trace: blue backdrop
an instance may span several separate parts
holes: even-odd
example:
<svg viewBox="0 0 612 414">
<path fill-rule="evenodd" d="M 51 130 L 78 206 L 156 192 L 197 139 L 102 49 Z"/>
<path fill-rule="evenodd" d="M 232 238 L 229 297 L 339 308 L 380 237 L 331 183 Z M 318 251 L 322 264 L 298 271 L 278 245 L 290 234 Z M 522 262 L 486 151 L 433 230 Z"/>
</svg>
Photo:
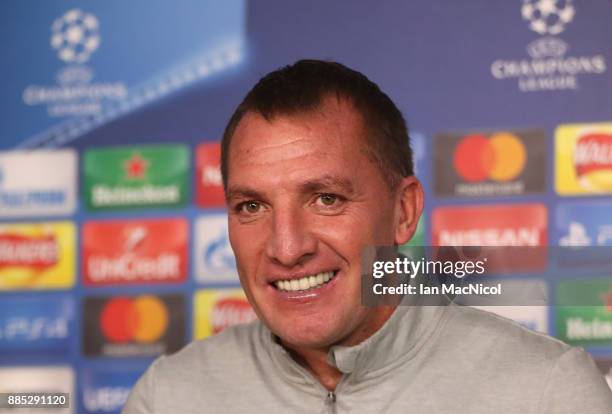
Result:
<svg viewBox="0 0 612 414">
<path fill-rule="evenodd" d="M 0 390 L 14 383 L 16 369 L 75 393 L 74 412 L 117 412 L 132 384 L 156 355 L 219 330 L 227 323 L 251 319 L 249 309 L 228 300 L 239 286 L 226 236 L 224 205 L 215 195 L 219 188 L 216 148 L 230 114 L 253 84 L 265 73 L 302 58 L 333 59 L 361 71 L 386 91 L 406 116 L 411 131 L 418 174 L 426 187 L 426 209 L 417 244 L 433 244 L 443 231 L 538 230 L 536 245 L 556 245 L 566 239 L 570 245 L 609 246 L 612 239 L 612 176 L 612 3 L 608 0 L 450 0 L 318 1 L 147 1 L 5 0 L 0 7 L 1 69 L 0 190 Z M 151 222 L 187 220 L 187 234 L 164 247 L 177 257 L 176 273 L 159 283 L 141 276 L 114 275 L 115 279 L 91 281 L 87 253 L 122 257 L 123 240 L 107 241 L 97 229 L 90 244 L 83 230 L 86 223 L 115 223 L 132 236 L 137 255 L 160 258 L 137 240 L 157 234 Z M 145 186 L 184 182 L 187 189 L 184 201 L 120 203 L 105 209 L 87 208 L 92 183 L 133 188 L 142 168 L 152 173 Z M 513 311 L 506 316 L 590 350 L 606 373 L 612 363 L 612 335 L 572 337 L 563 326 L 566 316 L 553 308 Z M 504 153 L 517 141 L 519 149 L 506 159 L 510 173 L 498 175 L 488 169 L 481 178 L 465 178 L 458 154 L 460 142 L 476 135 Z M 576 287 L 597 298 L 612 291 L 609 265 Z M 154 148 L 172 152 L 174 144 L 188 149 L 187 163 L 168 172 L 155 159 Z M 74 168 L 52 157 L 37 162 L 18 151 L 60 149 L 76 158 Z M 596 316 L 612 327 L 612 300 L 610 295 L 581 317 L 586 325 Z M 39 264 L 23 259 L 15 246 L 28 242 L 40 249 L 59 249 L 53 260 L 41 253 Z M 127 178 L 115 181 L 84 161 L 88 152 L 101 169 L 126 169 Z M 136 327 L 114 326 L 109 320 L 135 314 L 142 319 Z M 446 224 L 453 211 L 466 215 L 465 226 Z M 147 325 L 147 315 L 161 314 L 168 320 L 164 326 Z M 486 214 L 492 208 L 490 224 L 480 222 L 473 216 Z M 572 283 L 564 279 L 548 284 L 553 297 L 559 284 Z M 511 144 L 493 139 L 498 133 L 509 133 Z M 510 207 L 509 214 L 494 215 L 500 205 Z M 49 222 L 69 225 L 58 230 L 45 227 Z M 107 148 L 120 147 L 118 154 L 105 156 Z M 48 247 L 48 233 L 59 246 Z M 534 208 L 546 212 L 538 222 Z M 440 179 L 447 189 L 433 190 Z M 98 338 L 90 348 L 85 336 Z M 174 343 L 168 332 L 182 336 Z"/>
</svg>

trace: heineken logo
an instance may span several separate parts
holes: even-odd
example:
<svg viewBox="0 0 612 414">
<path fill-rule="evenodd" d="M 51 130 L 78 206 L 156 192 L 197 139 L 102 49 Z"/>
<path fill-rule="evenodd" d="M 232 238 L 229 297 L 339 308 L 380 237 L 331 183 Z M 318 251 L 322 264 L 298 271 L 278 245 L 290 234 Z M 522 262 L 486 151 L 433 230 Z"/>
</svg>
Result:
<svg viewBox="0 0 612 414">
<path fill-rule="evenodd" d="M 574 341 L 587 340 L 587 341 L 598 340 L 612 340 L 612 320 L 603 320 L 596 318 L 591 320 L 587 320 L 577 317 L 567 319 L 566 330 L 567 338 Z"/>
<path fill-rule="evenodd" d="M 154 186 L 148 185 L 138 188 L 116 187 L 111 187 L 104 185 L 96 185 L 92 190 L 92 195 L 91 202 L 94 207 L 112 207 L 136 205 L 178 204 L 180 200 L 180 195 L 177 186 Z"/>
<path fill-rule="evenodd" d="M 85 175 L 84 190 L 86 205 L 90 210 L 141 207 L 177 206 L 186 204 L 188 196 L 188 182 L 189 156 L 188 149 L 181 145 L 155 145 L 157 146 L 123 147 L 90 150 L 85 153 L 84 168 Z"/>
<path fill-rule="evenodd" d="M 149 164 L 147 160 L 141 157 L 140 154 L 135 153 L 131 158 L 124 162 L 124 167 L 126 174 L 126 179 L 144 179 Z"/>
<path fill-rule="evenodd" d="M 560 339 L 571 344 L 586 346 L 593 345 L 607 345 L 612 344 L 612 282 L 608 278 L 561 282 L 557 288 L 557 328 Z"/>
</svg>

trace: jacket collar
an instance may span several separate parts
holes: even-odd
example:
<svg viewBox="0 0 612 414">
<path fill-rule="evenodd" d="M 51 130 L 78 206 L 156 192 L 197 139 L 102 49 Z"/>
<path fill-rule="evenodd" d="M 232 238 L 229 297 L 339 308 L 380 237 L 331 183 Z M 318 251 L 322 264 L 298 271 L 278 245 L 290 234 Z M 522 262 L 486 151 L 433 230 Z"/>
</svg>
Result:
<svg viewBox="0 0 612 414">
<path fill-rule="evenodd" d="M 355 346 L 335 346 L 330 349 L 328 356 L 328 361 L 344 374 L 349 375 L 355 380 L 363 379 L 378 375 L 396 367 L 414 356 L 436 333 L 445 316 L 447 307 L 442 304 L 438 306 L 427 305 L 398 306 L 391 316 L 375 334 Z M 302 384 L 316 382 L 313 375 L 293 359 L 286 349 L 281 345 L 276 337 L 264 325 L 262 334 L 263 344 L 278 370 L 291 382 Z"/>
</svg>

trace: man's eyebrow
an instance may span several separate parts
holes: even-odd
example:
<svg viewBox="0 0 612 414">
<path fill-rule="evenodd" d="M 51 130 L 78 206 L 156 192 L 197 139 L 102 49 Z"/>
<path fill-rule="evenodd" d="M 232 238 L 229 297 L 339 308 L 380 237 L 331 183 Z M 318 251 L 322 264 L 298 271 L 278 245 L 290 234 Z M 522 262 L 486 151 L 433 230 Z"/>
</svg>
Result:
<svg viewBox="0 0 612 414">
<path fill-rule="evenodd" d="M 336 191 L 342 191 L 349 195 L 354 194 L 355 190 L 352 181 L 345 177 L 325 175 L 320 177 L 309 179 L 300 184 L 299 188 L 303 192 L 311 193 L 313 192 Z M 262 200 L 265 198 L 264 194 L 250 187 L 237 185 L 239 186 L 230 186 L 226 192 L 226 200 L 238 199 L 249 199 Z"/>
<path fill-rule="evenodd" d="M 229 200 L 236 198 L 251 199 L 261 200 L 264 197 L 261 193 L 251 188 L 243 186 L 232 186 L 227 189 L 226 195 L 226 199 Z"/>
<path fill-rule="evenodd" d="M 301 184 L 302 191 L 307 192 L 334 191 L 343 191 L 349 195 L 354 193 L 355 191 L 352 181 L 345 177 L 329 175 L 325 175 L 320 177 L 308 180 Z"/>
</svg>

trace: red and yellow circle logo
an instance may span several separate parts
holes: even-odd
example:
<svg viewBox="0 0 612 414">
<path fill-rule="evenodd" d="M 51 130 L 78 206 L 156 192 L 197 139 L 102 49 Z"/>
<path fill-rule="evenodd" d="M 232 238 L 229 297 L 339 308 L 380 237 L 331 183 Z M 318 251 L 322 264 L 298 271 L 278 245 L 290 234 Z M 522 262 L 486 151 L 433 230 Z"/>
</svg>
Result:
<svg viewBox="0 0 612 414">
<path fill-rule="evenodd" d="M 125 343 L 133 341 L 140 343 L 150 343 L 156 341 L 165 333 L 168 326 L 169 320 L 168 310 L 164 302 L 157 297 L 152 295 L 143 295 L 135 298 L 123 297 L 117 297 L 110 300 L 106 303 L 100 315 L 100 323 L 101 329 L 106 339 L 115 343 Z"/>
<path fill-rule="evenodd" d="M 526 163 L 527 157 L 525 146 L 519 137 L 509 132 L 499 132 L 488 137 L 480 134 L 469 135 L 461 139 L 455 149 L 453 162 L 455 170 L 462 179 L 468 182 L 477 182 L 488 180 L 499 182 L 509 181 L 517 178 L 524 168 Z"/>
</svg>

